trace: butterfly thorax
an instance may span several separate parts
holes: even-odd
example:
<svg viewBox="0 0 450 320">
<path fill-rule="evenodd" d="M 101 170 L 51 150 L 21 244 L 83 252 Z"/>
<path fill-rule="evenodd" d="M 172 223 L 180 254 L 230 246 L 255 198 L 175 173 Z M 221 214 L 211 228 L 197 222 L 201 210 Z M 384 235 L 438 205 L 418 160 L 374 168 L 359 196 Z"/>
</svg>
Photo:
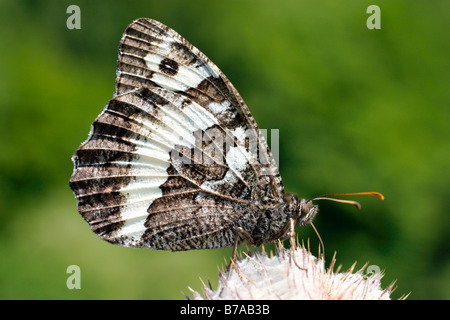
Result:
<svg viewBox="0 0 450 320">
<path fill-rule="evenodd" d="M 264 243 L 287 239 L 289 235 L 291 219 L 294 221 L 296 226 L 303 226 L 309 224 L 314 218 L 318 211 L 318 207 L 312 204 L 312 202 L 304 199 L 299 199 L 295 194 L 286 194 L 284 198 L 276 204 L 269 205 L 262 208 L 256 226 L 251 234 L 254 241 L 254 245 L 258 246 Z"/>
</svg>

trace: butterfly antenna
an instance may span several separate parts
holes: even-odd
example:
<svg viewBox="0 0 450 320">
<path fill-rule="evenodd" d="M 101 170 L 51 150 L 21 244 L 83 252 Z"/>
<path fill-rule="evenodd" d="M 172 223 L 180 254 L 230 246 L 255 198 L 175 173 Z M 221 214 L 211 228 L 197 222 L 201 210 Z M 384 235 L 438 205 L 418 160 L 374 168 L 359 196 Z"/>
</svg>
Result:
<svg viewBox="0 0 450 320">
<path fill-rule="evenodd" d="M 357 202 L 352 200 L 345 200 L 333 198 L 328 197 L 330 196 L 343 195 L 372 195 L 384 200 L 384 196 L 381 193 L 377 192 L 360 192 L 356 193 L 336 193 L 320 195 L 309 199 L 306 201 L 309 202 L 315 200 L 328 200 L 341 203 L 345 203 L 354 205 L 359 211 L 361 209 L 361 205 Z M 312 222 L 310 222 L 310 224 L 314 230 L 317 235 L 321 245 L 322 249 L 322 254 L 323 260 L 325 257 L 325 251 L 324 244 L 320 235 L 316 228 Z"/>
<path fill-rule="evenodd" d="M 356 193 L 336 193 L 320 195 L 309 199 L 308 198 L 307 202 L 315 200 L 328 200 L 341 203 L 345 203 L 354 205 L 359 211 L 361 209 L 361 205 L 357 202 L 352 200 L 345 200 L 333 198 L 328 197 L 330 196 L 341 195 L 372 195 L 384 200 L 384 196 L 381 193 L 377 192 L 360 192 Z"/>
</svg>

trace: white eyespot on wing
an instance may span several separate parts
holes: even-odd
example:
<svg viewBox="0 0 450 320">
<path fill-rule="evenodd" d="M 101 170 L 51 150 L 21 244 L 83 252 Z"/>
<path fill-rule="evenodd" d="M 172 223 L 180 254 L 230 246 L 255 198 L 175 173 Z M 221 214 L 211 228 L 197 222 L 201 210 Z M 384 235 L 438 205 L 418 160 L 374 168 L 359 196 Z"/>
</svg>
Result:
<svg viewBox="0 0 450 320">
<path fill-rule="evenodd" d="M 208 103 L 208 107 L 214 114 L 218 114 L 226 111 L 230 109 L 231 102 L 225 100 L 223 103 L 213 102 L 212 101 L 209 105 Z"/>
<path fill-rule="evenodd" d="M 215 181 L 205 181 L 201 186 L 202 189 L 206 191 L 210 191 L 215 192 L 221 188 L 227 188 L 237 182 L 237 178 L 235 174 L 230 170 L 228 170 L 225 175 L 223 179 Z"/>
</svg>

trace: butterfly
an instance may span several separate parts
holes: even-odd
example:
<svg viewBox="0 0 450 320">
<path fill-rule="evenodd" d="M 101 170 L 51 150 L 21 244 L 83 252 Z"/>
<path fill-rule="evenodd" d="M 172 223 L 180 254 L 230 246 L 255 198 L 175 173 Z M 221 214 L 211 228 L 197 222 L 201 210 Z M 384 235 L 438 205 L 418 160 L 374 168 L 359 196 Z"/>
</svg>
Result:
<svg viewBox="0 0 450 320">
<path fill-rule="evenodd" d="M 74 169 L 69 185 L 76 196 L 78 211 L 98 236 L 111 243 L 124 246 L 177 251 L 195 249 L 208 249 L 234 246 L 234 254 L 238 244 L 245 240 L 256 246 L 269 242 L 285 239 L 293 235 L 294 226 L 311 224 L 319 209 L 311 202 L 319 197 L 307 200 L 285 192 L 277 166 L 263 134 L 237 90 L 213 62 L 175 31 L 161 23 L 151 19 L 139 18 L 129 25 L 124 33 L 120 43 L 114 96 L 93 123 L 88 138 L 77 150 L 72 158 Z"/>
</svg>

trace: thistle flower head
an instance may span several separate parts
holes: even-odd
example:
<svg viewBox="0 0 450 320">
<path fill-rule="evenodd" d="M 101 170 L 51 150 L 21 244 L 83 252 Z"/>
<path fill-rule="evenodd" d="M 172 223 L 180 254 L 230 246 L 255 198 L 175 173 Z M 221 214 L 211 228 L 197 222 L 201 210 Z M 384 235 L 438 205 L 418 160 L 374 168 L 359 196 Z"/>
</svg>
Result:
<svg viewBox="0 0 450 320">
<path fill-rule="evenodd" d="M 333 271 L 336 260 L 334 256 L 329 268 L 327 269 L 323 260 L 317 258 L 303 246 L 295 245 L 288 250 L 279 243 L 275 255 L 267 255 L 265 251 L 246 254 L 244 258 L 234 262 L 227 272 L 219 274 L 219 282 L 217 290 L 213 290 L 210 286 L 203 285 L 203 295 L 191 289 L 194 299 L 224 299 L 241 300 L 278 299 L 325 300 L 334 299 L 357 300 L 361 299 L 374 300 L 389 300 L 393 289 L 393 283 L 383 290 L 379 284 L 383 274 L 379 272 L 368 274 L 364 272 L 367 265 L 354 273 L 356 263 L 346 272 L 339 273 L 339 270 Z"/>
</svg>

